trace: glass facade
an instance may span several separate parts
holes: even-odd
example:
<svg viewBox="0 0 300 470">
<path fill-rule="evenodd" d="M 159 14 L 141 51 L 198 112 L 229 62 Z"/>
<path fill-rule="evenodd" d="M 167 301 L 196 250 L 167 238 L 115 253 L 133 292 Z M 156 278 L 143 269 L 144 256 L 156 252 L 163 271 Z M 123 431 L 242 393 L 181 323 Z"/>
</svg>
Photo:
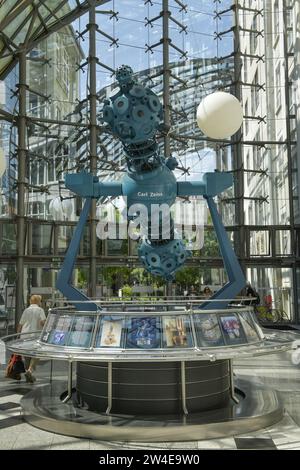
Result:
<svg viewBox="0 0 300 470">
<path fill-rule="evenodd" d="M 120 144 L 106 129 L 101 119 L 102 101 L 116 89 L 114 70 L 124 63 L 132 66 L 137 79 L 151 87 L 164 103 L 170 131 L 169 136 L 159 136 L 162 152 L 170 153 L 178 159 L 180 166 L 176 171 L 179 179 L 197 179 L 206 171 L 231 171 L 236 184 L 217 198 L 219 211 L 248 279 L 258 290 L 261 301 L 272 298 L 273 308 L 282 309 L 292 321 L 299 321 L 299 230 L 300 224 L 299 181 L 299 87 L 297 71 L 299 59 L 297 22 L 299 3 L 288 0 L 210 2 L 191 0 L 186 7 L 176 0 L 149 2 L 111 1 L 95 10 L 95 23 L 86 1 L 56 1 L 35 2 L 45 24 L 33 19 L 31 7 L 21 8 L 22 2 L 3 1 L 0 7 L 0 30 L 13 41 L 12 51 L 25 41 L 28 47 L 26 59 L 26 162 L 24 174 L 20 176 L 20 124 L 18 117 L 20 106 L 20 68 L 2 35 L 0 39 L 0 140 L 8 166 L 0 181 L 0 294 L 15 291 L 25 305 L 29 294 L 40 291 L 47 301 L 54 298 L 56 277 L 82 208 L 82 200 L 65 189 L 63 181 L 66 173 L 90 169 L 94 153 L 92 140 L 93 128 L 96 134 L 97 174 L 103 179 L 123 177 L 125 160 Z M 87 227 L 77 261 L 74 283 L 92 296 L 117 295 L 124 285 L 132 289 L 131 295 L 166 294 L 166 287 L 161 280 L 147 275 L 139 264 L 136 241 L 114 237 L 93 240 L 91 232 L 96 229 L 95 224 Z M 192 287 L 199 293 L 207 284 L 215 291 L 226 282 L 222 261 L 209 215 L 199 199 L 193 207 L 201 214 L 200 227 L 192 226 L 185 238 L 199 236 L 199 243 L 183 270 L 178 273 L 172 293 L 181 294 Z M 242 132 L 229 141 L 213 141 L 202 135 L 196 124 L 196 109 L 202 98 L 219 88 L 237 95 L 243 104 L 244 120 Z M 20 248 L 18 202 L 21 196 L 24 207 L 24 243 Z M 91 121 L 91 111 L 94 105 L 91 95 L 92 85 L 96 85 L 96 119 Z M 103 216 L 103 201 L 99 201 L 96 216 Z M 17 269 L 23 269 L 22 286 L 18 284 Z M 95 255 L 98 267 L 90 269 Z M 191 207 L 188 201 L 180 200 L 182 206 Z M 17 309 L 22 309 L 19 298 Z"/>
</svg>

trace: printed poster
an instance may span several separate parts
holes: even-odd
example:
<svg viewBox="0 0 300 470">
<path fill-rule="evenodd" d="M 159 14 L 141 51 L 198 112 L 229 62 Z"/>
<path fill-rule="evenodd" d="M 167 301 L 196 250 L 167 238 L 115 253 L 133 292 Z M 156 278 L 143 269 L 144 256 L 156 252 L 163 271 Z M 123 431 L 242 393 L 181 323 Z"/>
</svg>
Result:
<svg viewBox="0 0 300 470">
<path fill-rule="evenodd" d="M 198 341 L 198 345 L 204 347 L 215 347 L 224 345 L 224 339 L 219 325 L 218 318 L 217 314 L 200 314 L 194 317 L 196 317 L 195 325 L 197 336 Z"/>
<path fill-rule="evenodd" d="M 221 315 L 220 320 L 226 344 L 229 345 L 233 345 L 247 342 L 246 341 L 246 338 L 244 333 L 240 322 L 238 318 L 235 314 L 229 314 L 227 315 Z"/>
<path fill-rule="evenodd" d="M 160 348 L 160 319 L 156 317 L 141 317 L 139 318 L 133 318 L 129 320 L 129 324 L 127 330 L 126 347 L 131 348 L 140 348 L 145 349 Z"/>
<path fill-rule="evenodd" d="M 189 321 L 181 316 L 177 316 L 171 317 L 163 317 L 163 328 L 164 342 L 164 346 L 169 347 L 192 347 L 192 338 L 191 338 Z"/>
<path fill-rule="evenodd" d="M 100 340 L 100 347 L 120 347 L 121 345 L 121 341 L 123 321 L 121 320 L 103 320 L 101 335 Z"/>
</svg>

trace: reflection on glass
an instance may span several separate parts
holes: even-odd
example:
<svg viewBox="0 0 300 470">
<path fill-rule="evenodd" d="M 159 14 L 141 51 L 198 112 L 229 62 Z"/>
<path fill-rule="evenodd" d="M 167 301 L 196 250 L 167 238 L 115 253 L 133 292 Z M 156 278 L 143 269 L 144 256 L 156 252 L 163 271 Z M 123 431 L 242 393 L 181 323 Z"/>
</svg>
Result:
<svg viewBox="0 0 300 470">
<path fill-rule="evenodd" d="M 211 347 L 224 345 L 224 339 L 218 322 L 218 318 L 216 314 L 202 314 L 194 317 L 196 318 L 195 327 L 199 346 L 207 347 Z"/>
<path fill-rule="evenodd" d="M 91 340 L 93 330 L 94 322 L 95 317 L 91 316 L 75 316 L 71 332 L 69 337 L 68 346 L 89 347 Z"/>
<path fill-rule="evenodd" d="M 230 345 L 239 344 L 246 342 L 246 338 L 239 320 L 235 314 L 229 314 L 227 315 L 220 315 L 220 319 L 225 340 L 226 344 Z"/>
<path fill-rule="evenodd" d="M 145 349 L 160 348 L 160 329 L 159 318 L 155 317 L 142 317 L 140 318 L 133 318 L 129 320 L 129 324 L 127 330 L 126 347 L 131 348 L 141 348 Z"/>
<path fill-rule="evenodd" d="M 189 321 L 185 318 L 181 316 L 177 316 L 171 317 L 163 317 L 163 330 L 164 346 L 171 347 L 192 347 L 192 339 L 191 337 Z"/>
<path fill-rule="evenodd" d="M 252 320 L 250 313 L 245 311 L 240 313 L 239 312 L 239 316 L 243 329 L 248 340 L 248 342 L 254 342 L 258 341 L 259 337 L 258 338 L 258 333 Z"/>
<path fill-rule="evenodd" d="M 71 324 L 72 320 L 72 316 L 68 315 L 63 315 L 58 318 L 58 319 L 54 330 L 52 330 L 48 340 L 48 344 L 49 343 L 56 345 L 60 345 L 62 346 L 66 344 L 66 342 Z"/>
<path fill-rule="evenodd" d="M 45 326 L 43 330 L 41 341 L 46 342 L 47 342 L 49 336 L 51 331 L 54 329 L 54 325 L 56 317 L 56 316 L 57 315 L 52 313 L 48 315 L 47 320 Z"/>
<path fill-rule="evenodd" d="M 122 332 L 123 320 L 119 319 L 117 320 L 103 320 L 101 333 L 100 340 L 100 347 L 121 347 L 121 342 Z M 99 347 L 98 340 L 96 346 Z"/>
<path fill-rule="evenodd" d="M 254 324 L 259 337 L 259 339 L 264 339 L 265 337 L 265 336 L 262 329 L 257 320 L 254 314 L 250 314 L 251 318 L 252 318 L 253 324 Z"/>
</svg>

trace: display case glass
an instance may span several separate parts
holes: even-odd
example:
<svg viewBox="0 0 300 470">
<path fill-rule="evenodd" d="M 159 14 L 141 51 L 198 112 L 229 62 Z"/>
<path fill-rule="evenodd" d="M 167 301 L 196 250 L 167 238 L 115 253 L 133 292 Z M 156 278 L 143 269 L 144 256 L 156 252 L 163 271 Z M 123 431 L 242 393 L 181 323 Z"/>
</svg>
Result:
<svg viewBox="0 0 300 470">
<path fill-rule="evenodd" d="M 56 313 L 50 313 L 47 318 L 47 319 L 43 332 L 41 339 L 42 342 L 47 342 L 49 337 L 51 333 L 54 329 L 54 327 L 56 320 L 57 316 Z"/>
<path fill-rule="evenodd" d="M 143 317 L 127 318 L 126 321 L 127 328 L 126 335 L 126 348 L 150 349 L 157 348 L 161 348 L 161 326 L 160 317 L 152 317 Z"/>
<path fill-rule="evenodd" d="M 73 321 L 71 329 L 69 333 L 68 338 L 65 344 L 68 346 L 82 347 L 87 348 L 91 345 L 92 335 L 94 329 L 95 321 L 95 317 L 87 315 L 75 315 Z"/>
<path fill-rule="evenodd" d="M 219 323 L 218 319 L 218 315 L 210 313 L 203 313 L 195 316 L 195 322 L 194 322 L 197 340 L 198 346 L 201 347 L 216 347 L 225 345 L 224 338 Z"/>
<path fill-rule="evenodd" d="M 99 323 L 98 330 L 95 343 L 95 348 L 119 348 L 123 347 L 125 330 L 124 325 L 124 318 L 117 316 L 104 316 Z"/>
<path fill-rule="evenodd" d="M 162 316 L 163 336 L 163 347 L 171 348 L 177 347 L 188 348 L 194 346 L 193 341 L 191 329 L 191 324 L 189 316 L 185 315 L 178 315 L 174 316 Z"/>
<path fill-rule="evenodd" d="M 240 321 L 237 315 L 229 312 L 228 314 L 222 314 L 219 319 L 221 326 L 226 345 L 231 345 L 242 344 L 247 342 L 246 336 L 243 329 Z"/>
<path fill-rule="evenodd" d="M 139 310 L 136 305 L 131 310 L 110 312 L 84 312 L 57 310 L 52 310 L 48 316 L 39 342 L 68 348 L 123 349 L 127 350 L 140 349 L 146 350 L 161 349 L 169 350 L 198 348 L 200 349 L 225 347 L 259 342 L 264 339 L 264 334 L 252 310 L 248 309 L 231 309 L 219 311 L 181 310 L 167 311 L 163 309 L 152 313 L 148 307 Z"/>
<path fill-rule="evenodd" d="M 58 345 L 63 346 L 65 345 L 67 340 L 70 333 L 70 328 L 72 323 L 73 317 L 72 315 L 58 315 L 56 319 L 54 324 L 54 328 L 51 331 L 47 340 L 47 342 L 54 345 Z M 48 327 L 48 323 L 47 321 L 47 325 Z"/>
<path fill-rule="evenodd" d="M 258 331 L 252 318 L 249 312 L 245 311 L 246 312 L 240 312 L 239 317 L 245 334 L 248 340 L 248 342 L 257 342 L 260 338 L 258 332 Z M 263 335 L 262 331 L 261 332 Z"/>
</svg>

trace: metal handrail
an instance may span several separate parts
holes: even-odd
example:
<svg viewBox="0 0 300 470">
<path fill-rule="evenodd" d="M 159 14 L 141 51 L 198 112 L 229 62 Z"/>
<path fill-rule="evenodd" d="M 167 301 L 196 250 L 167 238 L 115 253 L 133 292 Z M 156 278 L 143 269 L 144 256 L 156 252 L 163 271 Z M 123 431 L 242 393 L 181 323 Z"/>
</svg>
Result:
<svg viewBox="0 0 300 470">
<path fill-rule="evenodd" d="M 131 300 L 125 299 L 120 299 L 116 298 L 112 300 L 102 300 L 98 299 L 82 300 L 79 301 L 75 300 L 67 300 L 61 299 L 55 300 L 55 303 L 69 303 L 70 305 L 79 303 L 82 304 L 90 304 L 90 303 L 102 305 L 103 304 L 111 304 L 115 303 L 126 304 L 131 304 L 140 303 L 152 305 L 154 303 L 164 304 L 175 303 L 198 303 L 199 301 L 212 302 L 236 302 L 234 301 L 240 302 L 244 301 L 255 300 L 255 298 L 243 297 L 238 298 L 216 299 L 208 299 L 205 297 L 200 296 L 196 297 L 189 297 L 182 299 L 182 297 L 178 298 L 162 296 L 161 298 L 157 297 L 152 300 L 143 300 L 138 297 Z M 66 306 L 62 308 L 69 308 L 69 306 Z"/>
<path fill-rule="evenodd" d="M 19 333 L 15 333 L 8 335 L 6 335 L 0 338 L 3 342 L 7 342 L 6 341 L 14 338 L 18 339 L 21 337 L 26 336 L 30 337 L 30 335 L 38 334 L 39 335 L 41 334 L 42 330 L 38 330 L 34 331 L 22 333 L 20 331 Z"/>
<path fill-rule="evenodd" d="M 34 339 L 27 344 L 17 341 L 7 345 L 8 350 L 17 354 L 25 355 L 45 359 L 63 360 L 74 362 L 80 361 L 97 362 L 105 361 L 109 362 L 114 361 L 118 362 L 122 361 L 129 362 L 144 361 L 142 362 L 165 361 L 183 361 L 187 360 L 192 361 L 207 360 L 212 362 L 222 359 L 231 359 L 235 357 L 250 357 L 279 352 L 286 351 L 292 348 L 292 345 L 299 335 L 294 332 L 289 332 L 284 334 L 284 342 L 281 333 L 279 339 L 279 334 L 276 329 L 274 332 L 268 331 L 269 334 L 262 340 L 257 343 L 207 348 L 194 347 L 187 349 L 168 350 L 164 349 L 151 350 L 122 349 L 118 350 L 109 348 L 105 350 L 92 348 L 74 348 L 62 347 L 58 348 L 53 345 L 38 343 L 38 348 L 32 348 L 34 343 Z M 18 334 L 8 336 L 18 336 Z"/>
<path fill-rule="evenodd" d="M 96 311 L 70 310 L 69 311 L 54 307 L 56 308 L 49 309 L 49 313 L 57 313 L 59 314 L 62 310 L 62 315 L 67 314 L 76 316 L 80 315 L 93 316 L 127 316 L 131 317 L 138 316 L 176 316 L 214 313 L 218 315 L 221 314 L 225 314 L 234 313 L 234 311 L 242 312 L 245 311 L 253 311 L 253 308 L 250 306 L 234 306 L 233 308 L 216 310 L 215 309 L 211 310 L 197 309 L 190 308 L 185 310 L 165 310 L 157 311 L 159 310 L 147 311 L 142 310 L 136 311 L 125 310 L 127 311 L 118 310 Z"/>
</svg>

